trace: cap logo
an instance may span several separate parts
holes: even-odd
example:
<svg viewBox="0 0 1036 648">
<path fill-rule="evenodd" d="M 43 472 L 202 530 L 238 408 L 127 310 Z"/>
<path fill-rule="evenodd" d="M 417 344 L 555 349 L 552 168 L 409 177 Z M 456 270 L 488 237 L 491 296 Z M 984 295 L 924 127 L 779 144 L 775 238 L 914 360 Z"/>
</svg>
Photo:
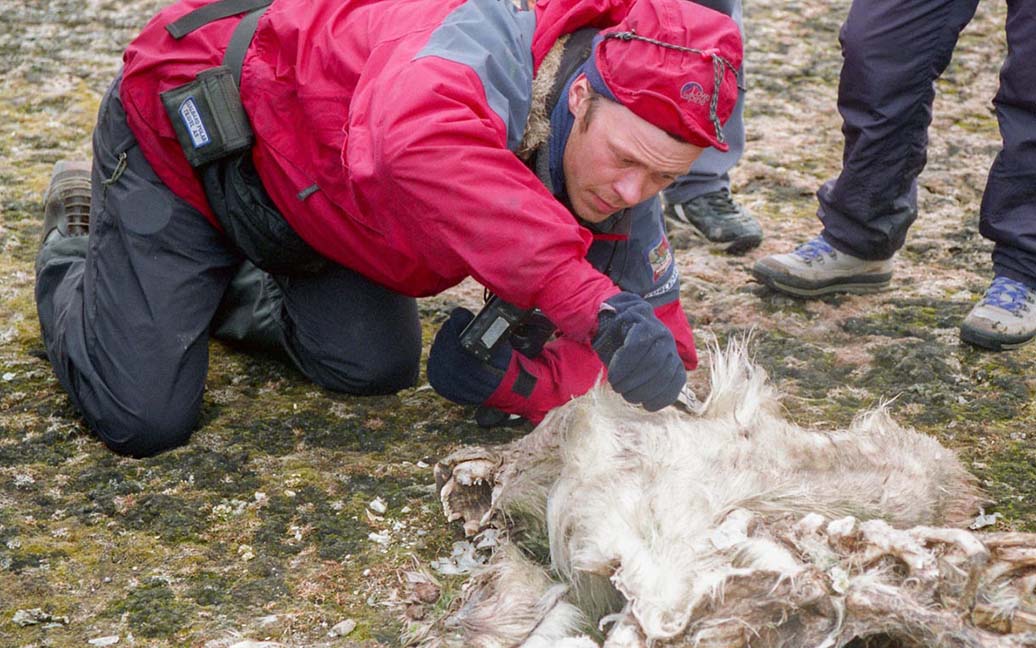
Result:
<svg viewBox="0 0 1036 648">
<path fill-rule="evenodd" d="M 682 99 L 704 106 L 709 102 L 710 97 L 705 91 L 701 84 L 692 81 L 684 84 L 680 90 L 680 95 Z"/>
</svg>

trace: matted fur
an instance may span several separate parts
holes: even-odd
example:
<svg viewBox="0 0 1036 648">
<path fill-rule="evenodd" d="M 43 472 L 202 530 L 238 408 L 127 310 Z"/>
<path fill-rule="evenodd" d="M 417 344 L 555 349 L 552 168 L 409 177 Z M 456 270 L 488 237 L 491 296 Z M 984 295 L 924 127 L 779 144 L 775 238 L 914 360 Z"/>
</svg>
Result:
<svg viewBox="0 0 1036 648">
<path fill-rule="evenodd" d="M 897 424 L 883 407 L 861 415 L 846 430 L 811 431 L 788 421 L 764 372 L 749 362 L 743 343 L 732 343 L 725 352 L 712 351 L 711 393 L 699 416 L 673 408 L 652 414 L 632 406 L 603 386 L 553 411 L 530 435 L 505 447 L 465 449 L 455 462 L 448 458 L 437 467 L 447 513 L 455 515 L 454 497 L 463 490 L 450 482 L 470 465 L 479 466 L 479 479 L 492 483 L 491 508 L 463 514 L 471 531 L 488 524 L 512 528 L 512 537 L 527 545 L 545 537 L 552 564 L 540 566 L 512 548 L 496 552 L 488 571 L 470 581 L 465 602 L 445 623 L 465 625 L 458 641 L 430 640 L 427 645 L 502 646 L 564 645 L 562 641 L 588 642 L 598 623 L 608 627 L 604 646 L 688 645 L 717 646 L 755 645 L 843 645 L 856 634 L 867 635 L 869 613 L 880 630 L 925 643 L 947 632 L 973 631 L 950 608 L 951 599 L 973 607 L 993 600 L 981 593 L 977 569 L 989 564 L 990 550 L 967 532 L 939 526 L 960 526 L 975 514 L 982 495 L 954 454 L 927 436 Z M 1018 609 L 1022 590 L 1012 590 L 996 610 Z M 936 601 L 948 609 L 946 617 L 926 611 Z M 890 612 L 910 610 L 917 607 L 899 623 Z M 1032 643 L 979 643 L 973 645 L 1036 645 Z"/>
</svg>

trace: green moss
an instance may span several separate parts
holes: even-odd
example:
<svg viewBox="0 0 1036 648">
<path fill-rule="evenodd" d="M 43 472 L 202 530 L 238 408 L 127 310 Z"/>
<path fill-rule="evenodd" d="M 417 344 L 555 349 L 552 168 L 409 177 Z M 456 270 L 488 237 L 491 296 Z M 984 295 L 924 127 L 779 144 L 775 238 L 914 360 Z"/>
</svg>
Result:
<svg viewBox="0 0 1036 648">
<path fill-rule="evenodd" d="M 864 317 L 847 318 L 841 328 L 847 333 L 853 335 L 875 335 L 893 338 L 909 337 L 927 340 L 933 340 L 938 329 L 956 328 L 971 304 L 948 301 L 905 299 L 893 299 L 885 303 L 891 308 L 882 308 L 877 313 Z"/>
<path fill-rule="evenodd" d="M 195 574 L 189 577 L 185 595 L 193 600 L 198 606 L 220 606 L 226 601 L 229 595 L 229 580 L 220 574 L 206 570 Z"/>
<path fill-rule="evenodd" d="M 774 332 L 761 332 L 753 338 L 753 355 L 755 360 L 766 369 L 776 384 L 794 380 L 799 395 L 806 398 L 817 399 L 825 398 L 832 389 L 844 384 L 854 368 L 839 363 L 834 353 L 818 345 L 799 338 L 787 336 Z M 743 331 L 730 331 L 727 335 L 744 336 Z"/>
<path fill-rule="evenodd" d="M 48 567 L 53 562 L 66 558 L 69 554 L 62 549 L 56 549 L 37 543 L 19 545 L 12 548 L 0 555 L 0 561 L 7 565 L 6 569 L 15 574 L 27 569 L 33 569 L 43 567 Z"/>
<path fill-rule="evenodd" d="M 161 469 L 164 479 L 189 484 L 192 490 L 204 489 L 223 497 L 230 498 L 236 495 L 244 495 L 250 498 L 252 493 L 258 488 L 260 481 L 255 473 L 250 467 L 250 452 L 236 447 L 223 451 L 212 449 L 200 444 L 190 444 L 184 447 L 141 461 L 144 467 Z"/>
<path fill-rule="evenodd" d="M 149 533 L 156 534 L 165 541 L 174 543 L 192 540 L 199 540 L 199 534 L 207 527 L 207 511 L 201 510 L 205 506 L 191 497 L 158 493 L 150 493 L 139 497 L 123 516 L 125 526 L 132 529 L 145 530 Z"/>
<path fill-rule="evenodd" d="M 114 516 L 117 509 L 115 499 L 142 492 L 145 486 L 134 477 L 134 471 L 124 466 L 120 466 L 117 457 L 102 450 L 96 460 L 86 465 L 73 481 L 73 487 L 76 491 L 85 495 L 86 501 L 78 504 L 73 510 L 83 523 L 89 523 L 97 516 Z"/>
<path fill-rule="evenodd" d="M 125 613 L 128 625 L 134 633 L 144 637 L 170 639 L 187 626 L 194 611 L 193 606 L 178 599 L 168 584 L 162 579 L 153 578 L 147 580 L 131 591 L 126 597 L 112 603 L 106 611 L 106 615 L 117 618 Z"/>
<path fill-rule="evenodd" d="M 1036 532 L 1036 449 L 1030 441 L 1018 441 L 1009 444 L 988 456 L 981 462 L 975 464 L 975 472 L 982 481 L 988 493 L 995 503 L 993 510 L 1002 513 L 1011 526 L 1021 531 Z M 1028 426 L 1028 430 L 1032 430 L 1034 426 Z"/>
</svg>

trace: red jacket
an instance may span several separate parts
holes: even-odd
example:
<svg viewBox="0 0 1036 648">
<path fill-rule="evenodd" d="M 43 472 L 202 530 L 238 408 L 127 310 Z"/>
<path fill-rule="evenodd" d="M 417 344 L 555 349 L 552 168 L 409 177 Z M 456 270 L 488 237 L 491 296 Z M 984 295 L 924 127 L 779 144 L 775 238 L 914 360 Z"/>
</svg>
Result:
<svg viewBox="0 0 1036 648">
<path fill-rule="evenodd" d="M 422 297 L 442 291 L 470 275 L 506 300 L 521 307 L 539 307 L 570 339 L 585 340 L 594 332 L 600 303 L 620 290 L 585 259 L 592 237 L 508 148 L 508 126 L 490 104 L 480 73 L 466 64 L 436 56 L 416 56 L 461 0 L 276 0 L 261 19 L 243 65 L 240 85 L 242 100 L 255 132 L 254 162 L 266 189 L 292 227 L 320 253 L 399 293 Z M 188 165 L 158 95 L 190 80 L 200 71 L 219 64 L 238 17 L 212 22 L 176 42 L 164 29 L 167 24 L 203 4 L 205 0 L 183 0 L 156 15 L 127 49 L 120 95 L 143 153 L 164 183 L 215 223 L 200 184 Z M 545 0 L 536 6 L 534 30 L 523 54 L 534 69 L 560 35 L 586 25 L 607 26 L 625 16 L 628 0 Z M 683 313 L 669 321 L 688 365 L 692 365 L 693 341 Z"/>
</svg>

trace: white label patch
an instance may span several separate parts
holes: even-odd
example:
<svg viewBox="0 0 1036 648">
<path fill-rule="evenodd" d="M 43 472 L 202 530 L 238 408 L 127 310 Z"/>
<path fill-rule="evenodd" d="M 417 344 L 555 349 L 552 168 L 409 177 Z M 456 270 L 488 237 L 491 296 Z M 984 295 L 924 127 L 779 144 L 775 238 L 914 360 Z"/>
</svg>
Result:
<svg viewBox="0 0 1036 648">
<path fill-rule="evenodd" d="M 179 114 L 195 148 L 199 148 L 210 143 L 211 140 L 202 122 L 200 115 L 193 97 L 188 97 L 179 105 Z"/>
</svg>

